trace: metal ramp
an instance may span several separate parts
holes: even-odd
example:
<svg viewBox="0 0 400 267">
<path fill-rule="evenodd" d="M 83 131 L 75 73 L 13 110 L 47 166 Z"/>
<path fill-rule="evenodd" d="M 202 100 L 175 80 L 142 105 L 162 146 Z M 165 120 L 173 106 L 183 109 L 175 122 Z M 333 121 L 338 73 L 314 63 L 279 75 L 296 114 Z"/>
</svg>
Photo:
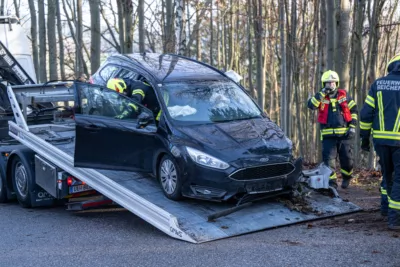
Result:
<svg viewBox="0 0 400 267">
<path fill-rule="evenodd" d="M 104 195 L 172 237 L 194 243 L 200 243 L 234 236 L 281 226 L 358 211 L 360 208 L 352 203 L 322 195 L 316 192 L 311 194 L 308 200 L 314 212 L 307 214 L 290 210 L 281 203 L 276 201 L 267 201 L 257 202 L 241 210 L 210 222 L 207 219 L 210 214 L 222 211 L 233 206 L 226 203 L 215 203 L 202 201 L 186 200 L 179 202 L 172 201 L 164 197 L 156 181 L 152 178 L 138 173 L 77 168 L 73 166 L 73 160 L 74 142 L 54 145 L 46 142 L 40 134 L 40 129 L 62 128 L 62 126 L 47 125 L 31 126 L 30 131 L 25 130 L 13 122 L 9 122 L 11 136 L 69 173 L 85 182 Z M 73 127 L 65 127 L 65 131 L 58 134 L 73 137 L 74 133 Z"/>
</svg>

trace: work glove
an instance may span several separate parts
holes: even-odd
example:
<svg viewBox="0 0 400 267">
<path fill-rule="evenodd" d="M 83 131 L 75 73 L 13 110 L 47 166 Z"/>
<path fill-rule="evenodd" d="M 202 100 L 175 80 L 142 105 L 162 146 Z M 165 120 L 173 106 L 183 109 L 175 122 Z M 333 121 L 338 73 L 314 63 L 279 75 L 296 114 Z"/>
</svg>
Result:
<svg viewBox="0 0 400 267">
<path fill-rule="evenodd" d="M 351 127 L 350 126 L 346 133 L 346 137 L 349 139 L 353 139 L 353 138 L 355 135 L 355 128 Z"/>
<path fill-rule="evenodd" d="M 369 138 L 365 137 L 364 136 L 361 140 L 361 149 L 364 151 L 369 152 L 370 150 L 370 142 Z"/>
</svg>

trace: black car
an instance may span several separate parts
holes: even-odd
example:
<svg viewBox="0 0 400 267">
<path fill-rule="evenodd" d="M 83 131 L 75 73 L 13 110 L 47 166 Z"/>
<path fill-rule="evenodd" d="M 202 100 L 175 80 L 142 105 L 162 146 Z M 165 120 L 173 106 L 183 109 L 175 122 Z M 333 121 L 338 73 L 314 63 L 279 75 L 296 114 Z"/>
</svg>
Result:
<svg viewBox="0 0 400 267">
<path fill-rule="evenodd" d="M 221 201 L 253 195 L 257 196 L 284 193 L 288 193 L 297 181 L 301 172 L 302 160 L 294 158 L 292 154 L 292 143 L 284 134 L 281 129 L 266 116 L 241 86 L 217 69 L 198 61 L 177 55 L 148 53 L 110 56 L 90 79 L 91 84 L 78 84 L 78 95 L 80 110 L 76 115 L 76 139 L 75 166 L 119 170 L 138 171 L 152 173 L 158 180 L 165 195 L 174 201 L 184 197 Z M 162 111 L 160 117 L 156 120 L 157 114 L 126 96 L 105 88 L 108 79 L 117 77 L 145 81 L 152 86 Z M 133 104 L 138 108 L 131 117 L 122 120 L 115 117 Z"/>
</svg>

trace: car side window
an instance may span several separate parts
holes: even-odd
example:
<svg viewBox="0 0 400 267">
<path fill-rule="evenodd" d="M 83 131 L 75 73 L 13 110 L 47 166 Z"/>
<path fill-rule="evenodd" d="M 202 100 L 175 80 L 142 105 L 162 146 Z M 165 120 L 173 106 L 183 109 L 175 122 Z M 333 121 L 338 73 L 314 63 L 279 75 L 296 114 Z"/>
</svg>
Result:
<svg viewBox="0 0 400 267">
<path fill-rule="evenodd" d="M 82 83 L 76 83 L 76 88 L 79 100 L 79 107 L 76 112 L 85 115 L 101 116 L 121 120 L 135 121 L 142 120 L 147 124 L 154 123 L 154 120 L 152 112 L 143 106 L 137 103 L 133 100 L 125 96 L 107 88 L 97 85 Z"/>
<path fill-rule="evenodd" d="M 99 74 L 101 78 L 105 81 L 108 81 L 110 78 L 115 77 L 116 73 L 121 69 L 118 66 L 114 65 L 106 65 L 100 72 Z"/>
<path fill-rule="evenodd" d="M 126 69 L 121 69 L 121 71 L 116 75 L 120 78 L 129 79 L 133 79 L 133 80 L 137 79 L 138 75 L 138 74 L 130 70 Z"/>
</svg>

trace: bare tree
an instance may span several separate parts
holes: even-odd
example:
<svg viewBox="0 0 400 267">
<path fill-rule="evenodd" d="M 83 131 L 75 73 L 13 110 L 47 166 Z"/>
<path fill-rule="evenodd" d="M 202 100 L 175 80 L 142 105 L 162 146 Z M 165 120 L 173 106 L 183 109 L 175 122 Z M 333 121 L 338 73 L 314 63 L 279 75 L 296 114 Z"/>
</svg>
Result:
<svg viewBox="0 0 400 267">
<path fill-rule="evenodd" d="M 61 18 L 60 5 L 59 1 L 55 1 L 56 3 L 56 9 L 57 25 L 57 29 L 59 49 L 59 63 L 60 69 L 61 79 L 64 80 L 66 79 L 65 68 L 64 46 L 63 37 L 62 27 L 61 22 Z"/>
<path fill-rule="evenodd" d="M 144 53 L 145 52 L 145 48 L 144 33 L 145 33 L 144 26 L 144 0 L 139 0 L 138 7 L 139 26 L 138 28 L 139 34 L 139 51 L 140 53 Z"/>
<path fill-rule="evenodd" d="M 13 0 L 14 7 L 16 16 L 19 18 L 20 18 L 20 11 L 19 13 L 20 6 L 20 2 L 16 0 Z"/>
<path fill-rule="evenodd" d="M 264 98 L 265 90 L 264 74 L 263 57 L 263 33 L 264 35 L 263 23 L 262 0 L 253 0 L 253 13 L 254 23 L 255 45 L 256 58 L 257 72 L 257 90 L 258 96 L 257 100 L 260 107 L 264 110 L 265 106 L 265 96 Z"/>
<path fill-rule="evenodd" d="M 56 1 L 54 0 L 48 0 L 47 3 L 48 10 L 47 23 L 48 48 L 49 54 L 49 76 L 50 80 L 57 80 L 58 78 L 57 63 L 57 52 L 56 29 Z"/>
<path fill-rule="evenodd" d="M 39 70 L 39 80 L 44 83 L 47 79 L 47 75 L 46 58 L 47 58 L 46 53 L 46 28 L 45 19 L 44 4 L 44 0 L 38 0 L 38 5 L 39 27 L 39 61 L 40 65 Z"/>
<path fill-rule="evenodd" d="M 91 42 L 90 57 L 91 69 L 91 73 L 94 73 L 100 66 L 101 45 L 100 22 L 100 0 L 89 0 L 90 9 L 91 17 Z"/>
<path fill-rule="evenodd" d="M 335 59 L 336 33 L 336 23 L 335 25 L 336 20 L 335 1 L 333 0 L 327 0 L 325 1 L 326 5 L 326 9 L 327 31 L 327 38 L 326 42 L 327 56 L 327 68 L 333 70 L 335 70 L 335 64 L 334 57 Z"/>
<path fill-rule="evenodd" d="M 37 21 L 36 10 L 34 2 L 34 0 L 29 0 L 29 5 L 31 20 L 31 32 L 32 52 L 33 60 L 36 76 L 36 80 L 39 80 L 39 66 L 38 47 L 37 28 Z"/>
<path fill-rule="evenodd" d="M 186 49 L 186 34 L 185 27 L 186 29 L 185 16 L 185 11 L 184 0 L 175 0 L 175 24 L 176 44 L 175 53 L 182 55 L 185 53 Z"/>
<path fill-rule="evenodd" d="M 345 0 L 346 1 L 341 1 L 340 11 L 338 15 L 337 26 L 338 24 L 338 39 L 339 45 L 337 49 L 337 53 L 335 65 L 340 78 L 340 84 L 341 88 L 348 88 L 349 80 L 348 56 L 349 54 L 349 39 L 350 27 L 349 23 L 350 17 L 350 2 Z"/>
</svg>

